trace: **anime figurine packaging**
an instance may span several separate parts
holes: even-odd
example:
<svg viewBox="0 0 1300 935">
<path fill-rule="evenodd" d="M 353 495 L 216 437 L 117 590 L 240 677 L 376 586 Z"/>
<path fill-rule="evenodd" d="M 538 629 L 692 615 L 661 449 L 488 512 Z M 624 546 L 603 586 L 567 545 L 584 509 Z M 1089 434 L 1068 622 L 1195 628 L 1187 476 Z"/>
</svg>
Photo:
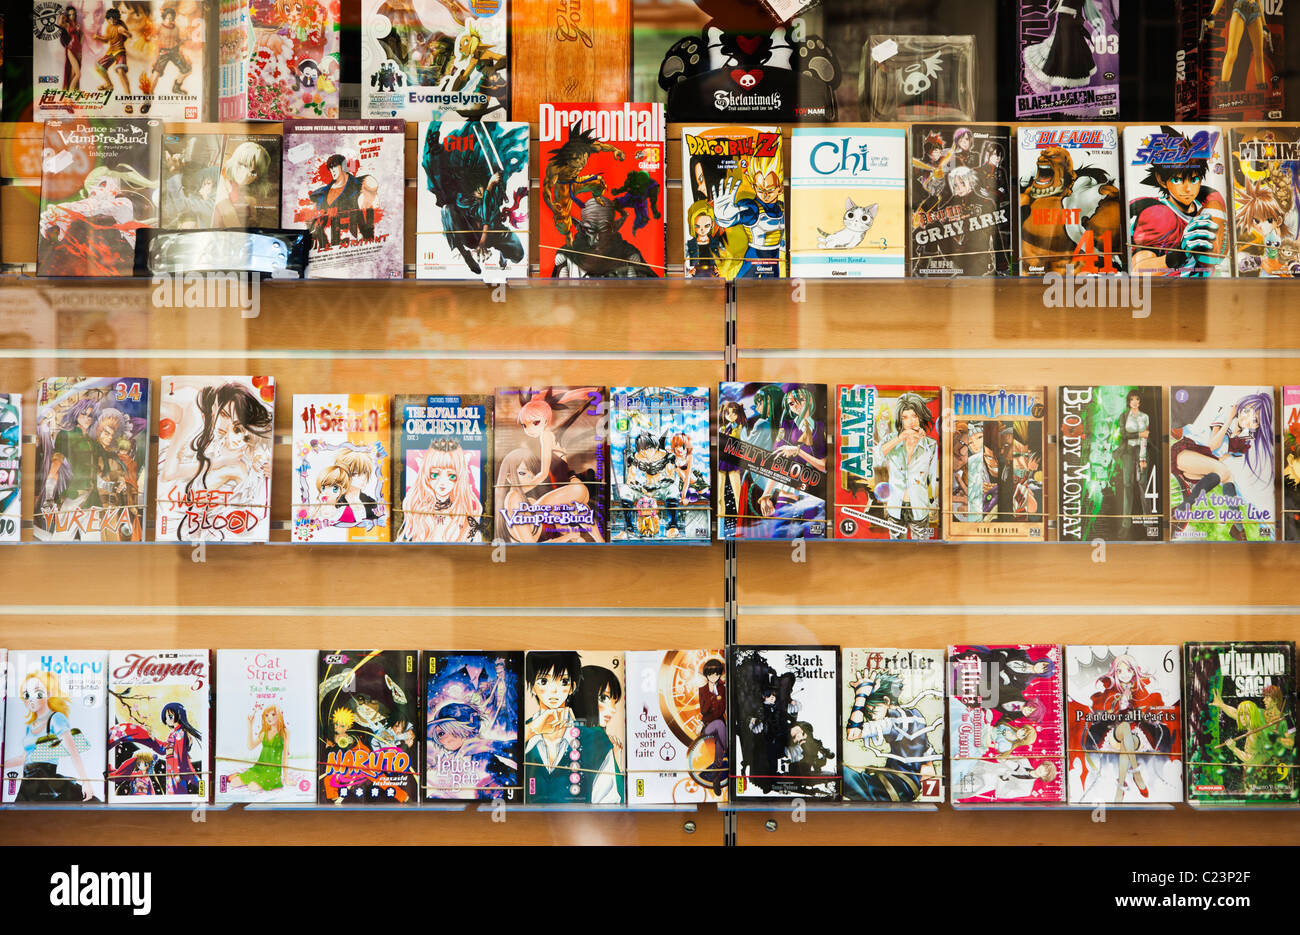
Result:
<svg viewBox="0 0 1300 935">
<path fill-rule="evenodd" d="M 340 5 L 336 0 L 219 0 L 220 59 L 219 111 L 222 122 L 247 120 L 332 119 L 339 117 L 340 49 L 339 27 Z"/>
<path fill-rule="evenodd" d="M 549 652 L 531 651 L 525 656 L 525 701 L 524 766 L 526 802 L 541 804 L 564 804 L 623 805 L 626 801 L 626 718 L 624 702 L 624 657 L 622 652 L 574 651 Z"/>
<path fill-rule="evenodd" d="M 872 35 L 863 46 L 859 82 L 859 101 L 863 119 L 882 122 L 904 122 L 974 119 L 976 88 L 975 36 L 970 35 Z"/>
<path fill-rule="evenodd" d="M 1282 120 L 1285 105 L 1285 19 L 1282 3 L 1271 0 L 1177 0 L 1178 54 L 1182 64 L 1176 75 L 1176 95 L 1179 118 L 1235 121 Z"/>
<path fill-rule="evenodd" d="M 519 652 L 474 653 L 424 651 L 424 675 L 423 800 L 491 800 L 522 801 L 521 763 L 523 751 L 521 730 L 523 654 Z"/>
<path fill-rule="evenodd" d="M 200 229 L 252 227 L 278 228 L 280 220 L 280 197 L 281 137 L 277 134 L 166 133 L 163 139 L 160 212 L 158 227 L 164 229 Z"/>
<path fill-rule="evenodd" d="M 292 527 L 294 542 L 388 542 L 390 537 L 389 396 L 381 394 L 294 394 L 292 408 L 294 414 Z"/>
<path fill-rule="evenodd" d="M 1018 0 L 1018 34 L 1020 51 L 1016 119 L 1116 118 L 1119 112 L 1119 0 Z"/>
<path fill-rule="evenodd" d="M 1300 386 L 1282 386 L 1283 417 L 1282 436 L 1282 483 L 1283 537 L 1286 541 L 1300 541 Z"/>
<path fill-rule="evenodd" d="M 1238 277 L 1295 278 L 1300 276 L 1300 156 L 1300 127 L 1293 125 L 1256 127 L 1233 127 L 1230 131 L 1229 149 L 1232 166 L 1232 189 L 1234 226 L 1233 261 Z"/>
<path fill-rule="evenodd" d="M 21 474 L 22 408 L 21 395 L 0 393 L 0 543 L 17 542 L 21 537 Z"/>
<path fill-rule="evenodd" d="M 396 457 L 393 475 L 396 515 L 394 520 L 395 542 L 481 543 L 492 540 L 494 519 L 492 475 L 494 403 L 492 396 L 464 395 L 396 396 L 394 403 Z"/>
</svg>

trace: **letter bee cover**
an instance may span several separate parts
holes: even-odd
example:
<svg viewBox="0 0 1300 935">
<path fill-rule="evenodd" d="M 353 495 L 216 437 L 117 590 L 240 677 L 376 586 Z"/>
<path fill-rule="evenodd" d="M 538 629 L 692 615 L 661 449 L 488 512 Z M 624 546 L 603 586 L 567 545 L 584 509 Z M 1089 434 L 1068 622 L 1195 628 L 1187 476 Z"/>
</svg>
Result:
<svg viewBox="0 0 1300 935">
<path fill-rule="evenodd" d="M 837 469 L 832 537 L 851 539 L 939 539 L 942 508 L 939 431 L 941 388 L 936 386 L 842 384 L 837 386 Z"/>
<path fill-rule="evenodd" d="M 675 804 L 725 801 L 728 786 L 727 693 L 725 651 L 715 650 L 628 651 L 627 707 L 629 804 Z"/>
<path fill-rule="evenodd" d="M 525 657 L 526 676 L 524 761 L 526 802 L 552 804 L 577 803 L 599 805 L 623 805 L 626 801 L 624 665 L 623 652 L 582 651 L 528 652 Z"/>
<path fill-rule="evenodd" d="M 1161 460 L 1162 448 L 1162 387 L 1086 385 L 1058 387 L 1058 540 L 1089 543 L 1100 538 L 1109 541 L 1159 541 L 1163 538 L 1164 512 Z"/>
<path fill-rule="evenodd" d="M 0 542 L 18 542 L 21 538 L 22 395 L 0 393 Z"/>
<path fill-rule="evenodd" d="M 1205 119 L 1232 121 L 1282 120 L 1285 108 L 1286 40 L 1283 0 L 1180 0 L 1177 16 L 1186 56 L 1187 71 L 1182 77 L 1187 88 L 1181 113 Z"/>
<path fill-rule="evenodd" d="M 294 394 L 292 403 L 293 421 L 293 474 L 292 526 L 294 542 L 389 542 L 392 511 L 390 495 L 390 453 L 389 396 L 382 394 Z"/>
<path fill-rule="evenodd" d="M 1119 12 L 1120 0 L 1018 0 L 1019 84 L 1016 100 L 1016 119 L 1115 118 L 1119 112 Z"/>
<path fill-rule="evenodd" d="M 1128 126 L 1123 129 L 1126 211 L 1131 272 L 1174 277 L 1231 277 L 1232 269 L 1228 256 L 1230 239 L 1224 149 L 1220 127 L 1182 124 L 1175 126 Z"/>
<path fill-rule="evenodd" d="M 610 515 L 611 539 L 710 541 L 712 523 L 710 437 L 710 389 L 701 387 L 643 387 L 611 386 L 610 453 L 612 476 Z"/>
<path fill-rule="evenodd" d="M 494 520 L 492 476 L 494 400 L 492 396 L 470 395 L 403 395 L 395 398 L 397 452 L 394 467 L 397 509 L 395 542 L 477 543 L 491 541 Z"/>
<path fill-rule="evenodd" d="M 1285 422 L 1282 431 L 1282 453 L 1284 461 L 1282 468 L 1283 523 L 1283 538 L 1288 541 L 1300 541 L 1300 386 L 1292 385 L 1281 388 Z"/>
<path fill-rule="evenodd" d="M 8 654 L 9 699 L 4 723 L 3 802 L 61 803 L 71 805 L 106 801 L 105 778 L 106 765 L 108 653 L 88 651 L 61 651 L 33 652 L 13 651 Z"/>
<path fill-rule="evenodd" d="M 1182 687 L 1179 646 L 1103 646 L 1071 645 L 1066 647 L 1068 801 L 1072 804 L 1113 804 L 1174 803 L 1183 802 Z"/>
<path fill-rule="evenodd" d="M 912 153 L 909 275 L 914 277 L 977 276 L 1012 276 L 1012 222 L 1009 181 L 1010 134 L 1007 126 L 943 125 L 914 125 L 911 129 Z"/>
<path fill-rule="evenodd" d="M 340 52 L 340 0 L 220 0 L 219 13 L 220 47 L 219 113 L 222 121 L 262 120 L 279 121 L 295 118 L 334 119 L 339 117 Z"/>
<path fill-rule="evenodd" d="M 1274 431 L 1274 388 L 1270 386 L 1175 386 L 1170 387 L 1169 457 L 1170 483 L 1170 537 L 1172 541 L 1273 541 L 1276 537 L 1276 475 Z"/>
<path fill-rule="evenodd" d="M 138 650 L 113 651 L 108 654 L 108 804 L 126 804 L 148 795 L 157 803 L 205 803 L 209 800 L 211 663 L 209 649 L 156 651 Z"/>
<path fill-rule="evenodd" d="M 984 387 L 945 388 L 945 410 L 952 413 L 944 429 L 944 483 L 950 502 L 944 518 L 945 540 L 1006 540 L 1045 541 L 1046 520 L 1045 465 L 1045 389 L 1041 387 Z"/>
<path fill-rule="evenodd" d="M 427 651 L 423 652 L 425 714 L 423 799 L 427 801 L 468 799 L 522 801 L 520 766 L 522 755 L 521 725 L 523 656 L 522 652 L 486 652 L 476 653 Z"/>
<path fill-rule="evenodd" d="M 1297 797 L 1294 643 L 1233 641 L 1229 642 L 1190 642 L 1186 644 L 1187 764 L 1187 799 L 1190 804 L 1245 804 L 1296 803 Z"/>
<path fill-rule="evenodd" d="M 157 541 L 265 542 L 269 541 L 275 378 L 263 376 L 186 376 L 162 377 L 158 430 Z"/>
<path fill-rule="evenodd" d="M 278 228 L 280 223 L 280 203 L 281 137 L 275 134 L 166 133 L 163 138 L 161 201 L 159 228 L 172 230 L 247 227 Z"/>
<path fill-rule="evenodd" d="M 944 734 L 944 650 L 842 648 L 841 709 L 843 713 L 843 793 L 845 799 L 889 803 L 940 802 L 944 800 Z"/>
<path fill-rule="evenodd" d="M 310 230 L 312 237 L 307 273 L 308 278 L 391 279 L 403 277 L 403 221 L 405 182 L 405 122 L 398 120 L 370 121 L 335 121 L 293 120 L 285 122 L 281 222 L 285 228 Z"/>
<path fill-rule="evenodd" d="M 498 387 L 495 398 L 496 507 L 495 538 L 511 543 L 607 542 L 607 469 L 602 423 L 608 406 L 605 387 Z"/>
<path fill-rule="evenodd" d="M 316 681 L 317 650 L 258 650 L 220 649 L 216 651 L 215 802 L 247 802 L 314 803 L 316 799 L 316 713 L 312 698 Z"/>
<path fill-rule="evenodd" d="M 1232 167 L 1235 266 L 1238 277 L 1293 278 L 1300 276 L 1300 182 L 1300 127 L 1291 126 L 1233 127 L 1230 131 L 1230 152 Z"/>
<path fill-rule="evenodd" d="M 418 651 L 368 651 L 324 650 L 318 654 L 317 723 L 318 803 L 342 806 L 393 806 L 418 804 L 420 778 L 418 763 L 421 703 Z"/>
<path fill-rule="evenodd" d="M 150 396 L 150 380 L 134 377 L 101 378 L 47 377 L 38 382 L 36 409 L 36 447 L 33 524 L 34 537 L 40 541 L 143 542 L 147 508 Z"/>
<path fill-rule="evenodd" d="M 1035 643 L 1031 645 L 949 646 L 949 716 L 952 805 L 1064 804 L 1066 800 L 1065 737 L 1062 722 L 1064 701 L 1060 646 Z"/>
</svg>

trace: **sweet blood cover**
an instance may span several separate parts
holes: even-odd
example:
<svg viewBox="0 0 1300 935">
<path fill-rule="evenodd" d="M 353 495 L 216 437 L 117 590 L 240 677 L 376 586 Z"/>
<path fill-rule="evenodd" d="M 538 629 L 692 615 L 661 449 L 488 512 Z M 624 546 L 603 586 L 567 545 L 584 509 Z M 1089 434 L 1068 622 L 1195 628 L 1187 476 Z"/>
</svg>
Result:
<svg viewBox="0 0 1300 935">
<path fill-rule="evenodd" d="M 402 395 L 394 398 L 396 454 L 393 470 L 395 497 L 394 541 L 402 542 L 434 542 L 479 543 L 491 540 L 494 520 L 492 475 L 494 398 L 488 395 Z"/>
<path fill-rule="evenodd" d="M 341 0 L 220 0 L 219 15 L 220 44 L 219 109 L 221 121 L 259 120 L 282 121 L 295 118 L 330 119 L 339 118 L 340 48 L 339 28 Z"/>
<path fill-rule="evenodd" d="M 522 652 L 455 652 L 425 651 L 423 675 L 425 726 L 423 741 L 423 797 L 425 801 L 466 799 L 522 801 L 522 784 L 519 765 L 523 755 L 521 727 L 523 704 L 522 694 L 523 660 Z"/>
<path fill-rule="evenodd" d="M 1300 275 L 1300 165 L 1300 126 L 1233 127 L 1229 132 L 1229 150 L 1232 172 L 1234 266 L 1239 277 L 1294 278 Z"/>
<path fill-rule="evenodd" d="M 22 395 L 0 393 L 0 542 L 18 542 L 21 537 L 21 454 L 22 432 Z"/>
<path fill-rule="evenodd" d="M 1016 98 L 1016 119 L 1115 118 L 1119 112 L 1119 0 L 1018 0 L 1019 86 Z"/>
</svg>

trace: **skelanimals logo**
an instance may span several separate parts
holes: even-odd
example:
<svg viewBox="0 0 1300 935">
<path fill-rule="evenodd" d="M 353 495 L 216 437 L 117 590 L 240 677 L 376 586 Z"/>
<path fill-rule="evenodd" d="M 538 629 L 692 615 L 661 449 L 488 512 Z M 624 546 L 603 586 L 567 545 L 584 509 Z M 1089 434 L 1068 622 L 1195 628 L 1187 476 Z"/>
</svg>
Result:
<svg viewBox="0 0 1300 935">
<path fill-rule="evenodd" d="M 908 66 L 900 73 L 903 93 L 909 97 L 915 97 L 925 92 L 932 86 L 934 81 L 942 72 L 941 59 L 941 53 L 937 52 L 932 55 L 918 62 Z"/>
</svg>

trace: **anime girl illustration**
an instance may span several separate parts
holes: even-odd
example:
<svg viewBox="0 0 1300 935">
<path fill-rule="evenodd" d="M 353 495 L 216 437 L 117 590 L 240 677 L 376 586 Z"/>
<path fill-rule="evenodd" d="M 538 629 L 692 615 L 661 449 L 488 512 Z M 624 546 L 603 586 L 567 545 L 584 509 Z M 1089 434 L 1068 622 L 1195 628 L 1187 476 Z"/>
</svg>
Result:
<svg viewBox="0 0 1300 935">
<path fill-rule="evenodd" d="M 454 438 L 438 438 L 433 441 L 421 457 L 415 482 L 409 488 L 402 504 L 403 522 L 396 540 L 407 542 L 482 542 L 484 537 L 483 506 L 475 483 L 480 471 L 470 466 L 468 454 Z"/>
<path fill-rule="evenodd" d="M 63 692 L 58 674 L 42 670 L 32 670 L 16 685 L 17 695 L 10 703 L 20 702 L 26 711 L 22 749 L 10 750 L 4 762 L 4 772 L 22 769 L 15 802 L 86 802 L 102 797 L 95 789 L 103 780 L 88 771 L 81 754 L 91 748 L 81 730 L 72 726 L 70 698 Z M 64 775 L 60 765 L 67 763 L 71 776 Z"/>
<path fill-rule="evenodd" d="M 210 224 L 214 228 L 225 228 L 255 226 L 275 227 L 274 218 L 278 216 L 277 206 L 273 202 L 274 191 L 269 176 L 271 169 L 271 157 L 265 145 L 245 139 L 226 156 L 220 170 Z"/>
<path fill-rule="evenodd" d="M 732 455 L 726 454 L 726 438 L 741 439 L 746 432 L 748 423 L 743 404 L 736 400 L 725 400 L 719 405 L 718 422 L 719 508 L 722 514 L 721 521 L 724 527 L 724 537 L 734 537 L 737 518 L 742 504 L 742 474 L 741 463 Z"/>
<path fill-rule="evenodd" d="M 1141 770 L 1138 753 L 1146 751 L 1162 751 L 1168 748 L 1168 729 L 1157 720 L 1116 720 L 1089 723 L 1085 736 L 1085 744 L 1088 749 L 1118 754 L 1114 801 L 1123 802 L 1130 777 L 1142 798 L 1149 798 L 1150 792 Z M 1154 688 L 1154 677 L 1142 668 L 1132 654 L 1123 653 L 1114 658 L 1108 672 L 1097 679 L 1098 690 L 1091 697 L 1091 711 L 1116 715 L 1131 712 L 1147 711 L 1164 707 L 1163 697 Z"/>
<path fill-rule="evenodd" d="M 817 410 L 817 401 L 807 386 L 797 385 L 786 389 L 783 398 L 783 417 L 774 440 L 774 450 L 779 456 L 800 461 L 825 475 L 826 467 L 827 441 L 825 424 Z M 824 502 L 807 504 L 804 497 L 791 488 L 768 478 L 757 503 L 764 517 L 792 515 L 807 519 L 824 517 Z"/>
<path fill-rule="evenodd" d="M 606 710 L 621 697 L 621 684 L 616 697 L 609 684 L 593 671 L 593 676 L 599 684 L 595 687 L 595 719 L 580 719 L 574 709 L 584 672 L 580 655 L 576 652 L 529 652 L 526 658 L 525 670 L 531 704 L 524 731 L 526 796 L 531 802 L 588 802 L 592 804 L 621 804 L 624 800 L 623 778 L 614 744 L 606 729 L 598 725 L 603 695 Z"/>
<path fill-rule="evenodd" d="M 621 765 L 626 762 L 621 718 L 623 690 L 622 682 L 612 670 L 603 666 L 588 665 L 583 667 L 578 693 L 571 702 L 575 717 L 580 721 L 598 725 L 609 739 L 614 751 L 613 763 L 614 777 L 620 801 L 626 797 L 625 776 Z"/>
<path fill-rule="evenodd" d="M 42 266 L 42 273 L 48 275 L 108 276 L 128 274 L 133 267 L 137 229 L 157 225 L 157 207 L 155 200 L 158 182 L 124 163 L 115 167 L 97 165 L 86 174 L 81 191 L 71 199 L 47 206 L 41 213 L 37 227 L 41 250 L 48 251 L 49 259 Z"/>
<path fill-rule="evenodd" d="M 1182 504 L 1174 509 L 1174 520 L 1183 522 L 1180 531 L 1186 531 L 1192 521 L 1187 518 L 1190 511 L 1202 506 L 1206 497 L 1218 489 L 1229 503 L 1215 506 L 1219 517 L 1232 515 L 1229 536 L 1237 541 L 1248 538 L 1246 523 L 1260 532 L 1271 528 L 1273 509 L 1272 491 L 1275 472 L 1273 433 L 1273 393 L 1270 388 L 1245 394 L 1204 422 L 1204 407 L 1193 422 L 1171 429 L 1170 469 L 1182 492 Z M 1267 518 L 1248 515 L 1249 497 L 1240 500 L 1239 485 L 1264 492 L 1268 499 Z M 1177 394 L 1187 395 L 1187 389 L 1176 389 L 1171 395 L 1172 405 L 1182 407 Z"/>
<path fill-rule="evenodd" d="M 1048 38 L 1039 43 L 1025 47 L 1022 52 L 1025 73 L 1039 85 L 1054 88 L 1081 87 L 1088 84 L 1097 69 L 1084 21 L 1094 35 L 1104 35 L 1106 30 L 1105 22 L 1095 0 L 1056 0 L 1052 12 L 1055 18 Z"/>
<path fill-rule="evenodd" d="M 60 14 L 57 23 L 60 43 L 64 50 L 61 90 L 80 90 L 82 45 L 83 41 L 82 26 L 77 8 L 68 4 Z"/>
<path fill-rule="evenodd" d="M 246 787 L 254 792 L 272 791 L 283 787 L 289 744 L 289 731 L 280 708 L 275 705 L 268 705 L 263 709 L 259 704 L 248 714 L 247 747 L 249 751 L 258 750 L 257 760 L 249 769 L 225 777 L 228 788 Z M 255 734 L 254 722 L 260 722 Z"/>
<path fill-rule="evenodd" d="M 1233 0 L 1232 11 L 1228 19 L 1226 38 L 1220 81 L 1225 88 L 1230 88 L 1243 34 L 1250 35 L 1253 68 L 1246 73 L 1253 81 L 1247 90 L 1269 86 L 1265 65 L 1265 54 L 1274 52 L 1272 34 L 1268 32 L 1263 0 Z M 1203 23 L 1202 34 L 1213 30 L 1218 16 L 1226 0 L 1216 0 L 1207 19 Z"/>
<path fill-rule="evenodd" d="M 315 480 L 318 515 L 330 525 L 344 527 L 372 528 L 381 521 L 386 511 L 383 503 L 368 490 L 377 479 L 382 489 L 382 479 L 377 477 L 377 459 L 373 449 L 359 449 L 346 445 L 335 457 L 332 463 L 317 475 Z"/>
<path fill-rule="evenodd" d="M 170 702 L 162 707 L 160 719 L 167 732 L 166 738 L 161 741 L 154 737 L 147 726 L 134 721 L 115 724 L 109 732 L 109 748 L 118 751 L 119 765 L 109 772 L 110 778 L 116 782 L 119 795 L 153 794 L 182 795 L 199 795 L 201 787 L 198 770 L 194 766 L 194 749 L 192 741 L 202 741 L 202 735 L 189 721 L 185 706 L 178 702 Z M 148 793 L 144 791 L 151 780 L 153 787 Z"/>
</svg>

